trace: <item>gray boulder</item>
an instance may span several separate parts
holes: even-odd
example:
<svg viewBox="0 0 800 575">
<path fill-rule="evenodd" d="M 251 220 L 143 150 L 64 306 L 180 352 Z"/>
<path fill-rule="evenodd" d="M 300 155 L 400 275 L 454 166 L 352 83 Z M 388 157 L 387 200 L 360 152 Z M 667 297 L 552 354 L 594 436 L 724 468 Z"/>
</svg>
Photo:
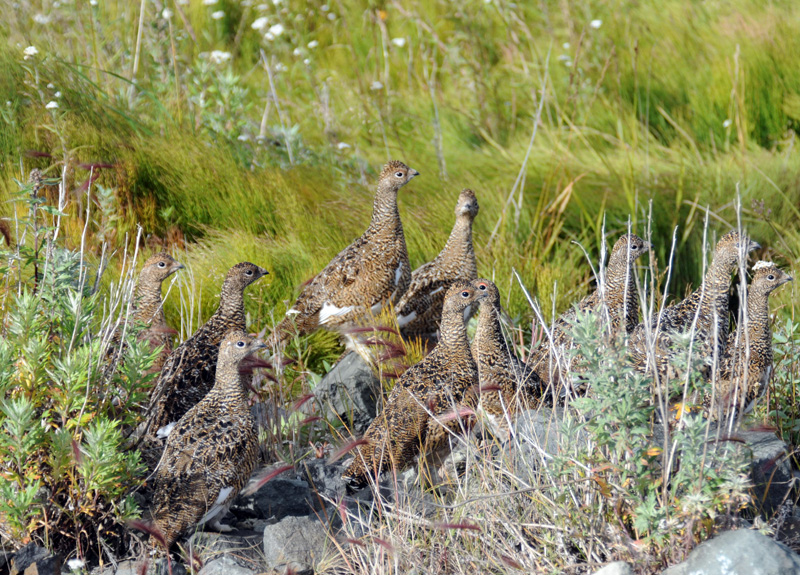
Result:
<svg viewBox="0 0 800 575">
<path fill-rule="evenodd" d="M 249 572 L 257 572 L 262 570 L 263 565 L 260 551 L 261 533 L 238 531 L 226 533 L 221 533 L 209 531 L 198 531 L 191 536 L 188 541 L 188 546 L 192 553 L 202 561 L 203 567 L 201 572 L 205 573 L 210 566 L 217 562 L 216 571 L 208 572 L 222 573 L 229 572 L 217 570 L 227 566 L 235 565 L 242 570 L 240 575 L 245 575 Z M 240 571 L 230 571 L 236 574 Z"/>
<path fill-rule="evenodd" d="M 753 530 L 738 530 L 725 532 L 701 544 L 690 553 L 686 561 L 664 571 L 661 575 L 800 575 L 800 557 L 783 545 Z"/>
<path fill-rule="evenodd" d="M 315 566 L 321 559 L 325 550 L 327 542 L 327 529 L 318 519 L 311 517 L 293 517 L 289 516 L 278 522 L 265 527 L 263 537 L 264 560 L 268 569 L 276 569 L 280 574 L 292 570 L 298 575 L 312 574 Z"/>
<path fill-rule="evenodd" d="M 60 575 L 61 571 L 62 560 L 60 556 L 54 555 L 45 549 L 33 543 L 30 543 L 15 553 L 11 560 L 10 571 L 10 575 L 20 575 L 29 573 L 40 575 Z"/>
<path fill-rule="evenodd" d="M 382 395 L 381 383 L 369 365 L 356 352 L 350 352 L 342 358 L 314 389 L 315 400 L 307 402 L 300 409 L 305 413 L 312 413 L 315 408 L 320 415 L 329 420 L 342 420 L 354 434 L 361 436 L 377 414 L 379 401 Z"/>
<path fill-rule="evenodd" d="M 786 444 L 772 432 L 742 431 L 734 435 L 743 439 L 746 445 L 752 451 L 751 477 L 754 487 L 754 502 L 757 509 L 769 517 L 777 510 L 790 494 L 793 482 L 791 464 L 787 456 L 788 450 Z"/>
<path fill-rule="evenodd" d="M 319 510 L 320 506 L 319 498 L 306 482 L 295 478 L 286 473 L 269 481 L 253 494 L 245 496 L 241 495 L 237 498 L 231 508 L 231 512 L 240 520 L 251 518 L 265 520 L 273 518 L 279 520 L 289 516 L 304 516 Z"/>
<path fill-rule="evenodd" d="M 596 575 L 633 575 L 633 571 L 629 564 L 625 562 L 621 561 L 616 561 L 605 566 L 598 571 L 593 574 Z"/>
<path fill-rule="evenodd" d="M 243 567 L 230 556 L 224 556 L 205 564 L 203 568 L 199 571 L 198 575 L 255 575 L 256 571 L 249 569 Z"/>
</svg>

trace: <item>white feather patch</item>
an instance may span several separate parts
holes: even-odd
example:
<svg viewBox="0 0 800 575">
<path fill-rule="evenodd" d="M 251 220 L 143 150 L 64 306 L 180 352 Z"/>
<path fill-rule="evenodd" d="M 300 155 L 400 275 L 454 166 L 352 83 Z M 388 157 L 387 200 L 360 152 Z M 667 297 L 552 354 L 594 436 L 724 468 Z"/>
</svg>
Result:
<svg viewBox="0 0 800 575">
<path fill-rule="evenodd" d="M 467 322 L 471 317 L 471 304 L 464 309 L 463 313 L 464 321 Z"/>
<path fill-rule="evenodd" d="M 438 293 L 444 289 L 444 286 L 440 286 L 431 292 L 430 295 L 434 295 L 434 294 Z"/>
<path fill-rule="evenodd" d="M 395 272 L 395 282 L 394 280 L 395 285 L 398 285 L 402 274 L 403 264 L 402 260 Z"/>
<path fill-rule="evenodd" d="M 403 327 L 408 324 L 415 319 L 417 315 L 415 310 L 409 313 L 409 314 L 398 316 L 397 321 L 398 327 Z"/>
<path fill-rule="evenodd" d="M 217 518 L 218 515 L 224 515 L 230 505 L 225 503 L 233 491 L 233 487 L 231 485 L 220 490 L 219 494 L 214 504 L 209 509 L 203 517 L 198 523 L 198 525 L 202 525 Z"/>
<path fill-rule="evenodd" d="M 323 306 L 319 313 L 319 323 L 324 324 L 331 320 L 332 318 L 346 314 L 356 308 L 353 306 L 349 306 L 341 308 L 326 302 Z"/>
<path fill-rule="evenodd" d="M 775 264 L 772 262 L 763 261 L 759 261 L 753 265 L 752 270 L 753 271 L 755 271 L 764 268 L 770 268 L 775 267 Z"/>
<path fill-rule="evenodd" d="M 175 426 L 176 426 L 177 422 L 172 422 L 158 429 L 156 433 L 157 437 L 161 439 L 166 439 L 169 435 Z"/>
<path fill-rule="evenodd" d="M 287 316 L 297 314 L 301 313 L 299 311 L 293 308 L 290 308 L 286 313 Z"/>
</svg>

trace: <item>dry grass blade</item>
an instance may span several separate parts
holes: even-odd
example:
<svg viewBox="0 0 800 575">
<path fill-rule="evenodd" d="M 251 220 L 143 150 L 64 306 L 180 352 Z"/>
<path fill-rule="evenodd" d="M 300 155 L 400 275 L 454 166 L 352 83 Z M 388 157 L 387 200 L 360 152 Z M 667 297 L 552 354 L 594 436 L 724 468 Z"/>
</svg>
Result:
<svg viewBox="0 0 800 575">
<path fill-rule="evenodd" d="M 126 523 L 131 528 L 144 532 L 153 538 L 165 549 L 167 548 L 167 542 L 163 533 L 151 523 L 143 520 L 131 520 Z"/>
<path fill-rule="evenodd" d="M 368 439 L 361 438 L 363 439 L 354 440 L 347 443 L 344 446 L 332 453 L 328 461 L 329 464 L 334 462 L 338 460 L 351 451 L 361 445 L 365 445 L 369 443 Z"/>
<path fill-rule="evenodd" d="M 436 529 L 443 530 L 457 530 L 482 531 L 480 527 L 472 523 L 467 522 L 453 523 L 437 523 L 432 526 Z"/>
<path fill-rule="evenodd" d="M 257 479 L 250 482 L 241 493 L 243 495 L 250 495 L 258 491 L 265 484 L 283 473 L 295 469 L 290 465 L 285 465 L 279 467 Z"/>
</svg>

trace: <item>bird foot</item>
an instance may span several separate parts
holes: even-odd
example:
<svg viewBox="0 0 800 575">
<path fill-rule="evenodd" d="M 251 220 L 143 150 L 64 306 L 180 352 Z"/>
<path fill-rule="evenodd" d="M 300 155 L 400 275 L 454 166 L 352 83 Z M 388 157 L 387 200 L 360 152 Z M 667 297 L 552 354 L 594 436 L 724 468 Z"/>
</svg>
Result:
<svg viewBox="0 0 800 575">
<path fill-rule="evenodd" d="M 209 525 L 212 529 L 221 533 L 228 533 L 234 531 L 234 528 L 226 524 L 222 524 L 219 520 L 215 520 Z"/>
</svg>

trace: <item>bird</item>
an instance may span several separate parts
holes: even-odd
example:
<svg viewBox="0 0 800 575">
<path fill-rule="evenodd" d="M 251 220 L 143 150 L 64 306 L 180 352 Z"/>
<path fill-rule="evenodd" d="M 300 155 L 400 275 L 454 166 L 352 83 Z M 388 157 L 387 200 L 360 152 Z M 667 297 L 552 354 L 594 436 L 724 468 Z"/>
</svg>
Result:
<svg viewBox="0 0 800 575">
<path fill-rule="evenodd" d="M 259 457 L 258 435 L 255 421 L 247 402 L 247 394 L 239 370 L 239 364 L 247 357 L 265 347 L 264 343 L 237 329 L 228 330 L 219 348 L 219 357 L 216 365 L 214 386 L 203 399 L 183 415 L 170 434 L 154 475 L 154 492 L 151 509 L 153 527 L 163 536 L 167 551 L 183 533 L 194 527 L 206 524 L 219 531 L 230 531 L 229 527 L 220 522 L 236 496 L 251 476 Z M 157 539 L 151 536 L 151 544 L 155 547 Z"/>
<path fill-rule="evenodd" d="M 637 259 L 651 249 L 651 244 L 635 234 L 629 233 L 621 236 L 613 247 L 606 270 L 602 290 L 598 289 L 586 296 L 560 316 L 554 324 L 550 338 L 542 343 L 531 359 L 531 364 L 544 383 L 559 380 L 559 355 L 573 344 L 569 332 L 579 312 L 596 312 L 601 310 L 601 303 L 604 303 L 612 333 L 619 333 L 624 328 L 629 334 L 638 323 L 639 303 L 633 267 Z"/>
<path fill-rule="evenodd" d="M 537 373 L 518 358 L 508 346 L 502 331 L 500 319 L 502 313 L 499 290 L 494 283 L 486 279 L 476 279 L 472 285 L 479 291 L 486 292 L 487 296 L 480 301 L 477 327 L 471 350 L 478 369 L 480 398 L 478 411 L 485 415 L 495 436 L 507 437 L 509 432 L 510 418 L 520 406 L 534 407 L 541 400 L 546 386 Z"/>
<path fill-rule="evenodd" d="M 413 271 L 409 288 L 402 297 L 395 308 L 397 323 L 404 337 L 418 337 L 427 341 L 435 341 L 440 321 L 445 292 L 454 281 L 459 279 L 470 280 L 477 279 L 477 264 L 472 241 L 472 224 L 480 209 L 474 191 L 465 188 L 460 194 L 455 208 L 456 220 L 450 235 L 444 247 L 436 258 Z"/>
<path fill-rule="evenodd" d="M 172 350 L 172 330 L 167 326 L 163 309 L 162 284 L 165 279 L 185 267 L 165 252 L 158 252 L 146 260 L 139 274 L 134 290 L 132 309 L 132 320 L 135 325 L 145 327 L 138 335 L 139 340 L 148 340 L 152 350 L 161 346 L 161 352 L 146 373 L 158 373 Z M 121 357 L 125 348 L 121 341 L 123 332 L 116 328 L 105 354 L 112 359 L 106 372 L 110 374 L 116 366 L 115 362 Z"/>
<path fill-rule="evenodd" d="M 168 356 L 151 394 L 146 433 L 156 429 L 159 439 L 168 436 L 172 424 L 176 422 L 206 395 L 213 386 L 220 341 L 230 329 L 246 329 L 243 295 L 245 288 L 268 273 L 266 269 L 249 262 L 243 262 L 233 266 L 227 273 L 223 284 L 218 308 L 208 321 Z"/>
<path fill-rule="evenodd" d="M 773 290 L 794 279 L 770 262 L 760 261 L 752 267 L 753 275 L 752 280 L 747 289 L 746 324 L 738 333 L 734 332 L 728 335 L 725 352 L 720 362 L 717 384 L 715 403 L 725 408 L 734 404 L 743 405 L 747 412 L 766 389 L 772 372 L 773 360 L 771 321 L 769 311 L 769 297 Z M 711 406 L 711 397 L 707 396 L 704 402 L 707 406 Z"/>
<path fill-rule="evenodd" d="M 370 476 L 378 475 L 393 466 L 398 472 L 412 465 L 416 456 L 422 455 L 421 462 L 431 464 L 447 450 L 449 433 L 458 433 L 461 429 L 460 412 L 462 408 L 472 409 L 477 403 L 478 369 L 471 352 L 466 329 L 466 318 L 471 314 L 471 308 L 488 295 L 465 280 L 456 280 L 446 292 L 443 308 L 439 342 L 427 356 L 407 370 L 396 383 L 381 413 L 370 425 L 363 437 L 365 443 L 357 445 L 354 460 L 341 476 L 354 489 L 368 484 Z"/>
<path fill-rule="evenodd" d="M 728 298 L 733 274 L 739 267 L 740 258 L 746 258 L 748 252 L 761 248 L 759 244 L 742 235 L 735 229 L 724 235 L 716 244 L 712 261 L 700 287 L 679 303 L 667 307 L 660 313 L 636 326 L 631 334 L 629 345 L 629 360 L 637 370 L 650 374 L 654 368 L 661 378 L 674 376 L 673 360 L 677 352 L 675 342 L 691 332 L 697 345 L 693 347 L 695 357 L 702 358 L 706 363 L 719 360 L 724 352 L 729 332 L 729 307 Z M 650 336 L 654 345 L 648 346 Z M 652 346 L 654 353 L 647 351 Z"/>
<path fill-rule="evenodd" d="M 397 205 L 397 191 L 420 173 L 399 161 L 390 161 L 384 166 L 379 178 L 375 196 L 371 223 L 362 235 L 342 251 L 318 274 L 305 286 L 287 315 L 274 329 L 266 341 L 270 348 L 277 349 L 295 334 L 304 335 L 322 327 L 334 330 L 345 330 L 370 311 L 377 314 L 389 302 L 396 304 L 406 291 L 411 281 L 411 272 L 403 229 Z"/>
</svg>

